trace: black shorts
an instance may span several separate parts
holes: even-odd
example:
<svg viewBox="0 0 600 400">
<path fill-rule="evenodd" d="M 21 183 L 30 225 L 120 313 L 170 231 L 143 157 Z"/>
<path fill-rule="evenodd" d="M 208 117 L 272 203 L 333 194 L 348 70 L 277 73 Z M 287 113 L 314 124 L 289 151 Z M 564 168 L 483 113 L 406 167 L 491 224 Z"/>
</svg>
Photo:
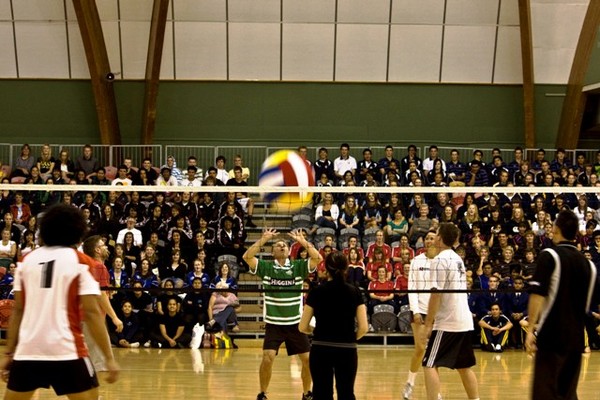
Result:
<svg viewBox="0 0 600 400">
<path fill-rule="evenodd" d="M 16 392 L 28 392 L 33 391 L 39 388 L 48 388 L 52 387 L 57 395 L 65 395 L 87 391 L 99 386 L 97 376 L 90 359 L 86 357 L 74 360 L 58 361 L 20 361 L 14 360 L 11 366 L 7 388 Z"/>
<path fill-rule="evenodd" d="M 263 345 L 263 350 L 275 350 L 277 353 L 281 344 L 285 342 L 288 355 L 292 355 L 306 353 L 310 352 L 310 343 L 307 335 L 299 331 L 298 324 L 290 325 L 282 325 L 266 324 L 265 335 Z"/>
<path fill-rule="evenodd" d="M 427 345 L 426 351 L 422 363 L 423 367 L 435 368 L 438 367 L 445 367 L 453 369 L 462 369 L 471 367 L 475 365 L 476 361 L 472 345 L 472 331 L 458 332 L 433 331 Z"/>
</svg>

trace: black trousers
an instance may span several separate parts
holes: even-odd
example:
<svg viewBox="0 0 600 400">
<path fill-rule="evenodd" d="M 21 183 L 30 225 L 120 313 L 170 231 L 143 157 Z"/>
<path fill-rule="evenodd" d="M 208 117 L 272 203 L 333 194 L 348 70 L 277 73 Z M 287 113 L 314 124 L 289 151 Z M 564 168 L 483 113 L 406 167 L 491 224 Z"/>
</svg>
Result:
<svg viewBox="0 0 600 400">
<path fill-rule="evenodd" d="M 559 354 L 547 351 L 538 350 L 535 357 L 535 368 L 532 395 L 532 400 L 577 400 L 577 388 L 581 364 L 581 351 L 572 351 L 565 354 Z"/>
<path fill-rule="evenodd" d="M 333 394 L 334 376 L 338 400 L 355 400 L 354 387 L 358 363 L 357 348 L 342 348 L 312 344 L 309 361 L 311 374 L 313 382 L 313 395 L 315 400 L 333 400 Z"/>
</svg>

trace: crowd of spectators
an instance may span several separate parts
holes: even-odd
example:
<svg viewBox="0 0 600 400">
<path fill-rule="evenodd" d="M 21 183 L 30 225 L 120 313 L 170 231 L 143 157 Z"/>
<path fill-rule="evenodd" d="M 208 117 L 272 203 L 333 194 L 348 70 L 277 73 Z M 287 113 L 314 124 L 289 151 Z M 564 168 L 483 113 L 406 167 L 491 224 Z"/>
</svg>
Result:
<svg viewBox="0 0 600 400">
<path fill-rule="evenodd" d="M 410 261 L 424 250 L 424 237 L 441 222 L 454 222 L 462 232 L 457 252 L 464 259 L 472 288 L 485 290 L 469 296 L 474 318 L 487 330 L 494 303 L 513 326 L 509 343 L 520 346 L 519 321 L 526 317 L 526 302 L 501 289 L 520 290 L 525 288 L 535 269 L 537 253 L 552 245 L 552 222 L 560 210 L 570 208 L 581 219 L 577 247 L 596 264 L 600 264 L 600 194 L 573 194 L 568 187 L 599 186 L 600 150 L 594 164 L 578 153 L 574 162 L 568 159 L 564 149 L 557 149 L 554 160 L 547 160 L 543 149 L 539 149 L 534 160 L 525 159 L 524 150 L 518 146 L 505 161 L 499 149 L 493 149 L 491 160 L 483 160 L 483 151 L 475 150 L 468 161 L 461 161 L 459 150 L 451 150 L 449 159 L 441 159 L 436 145 L 430 146 L 428 157 L 421 161 L 415 145 L 408 146 L 404 155 L 397 155 L 393 146 L 386 146 L 384 158 L 375 160 L 370 149 L 364 149 L 362 161 L 351 156 L 349 144 L 341 144 L 338 157 L 330 160 L 328 148 L 320 148 L 317 160 L 309 160 L 304 145 L 297 151 L 314 170 L 318 187 L 337 186 L 387 187 L 400 186 L 482 186 L 482 194 L 468 194 L 458 197 L 445 193 L 409 194 L 353 193 L 350 188 L 347 194 L 315 193 L 310 224 L 304 232 L 324 255 L 342 250 L 350 259 L 349 281 L 365 289 L 370 311 L 378 304 L 390 304 L 398 311 L 408 300 L 406 295 L 393 289 L 406 290 Z M 1 224 L 0 265 L 7 269 L 0 284 L 10 284 L 14 262 L 37 247 L 37 215 L 53 203 L 64 202 L 80 208 L 88 221 L 90 233 L 103 236 L 111 251 L 107 262 L 113 287 L 140 287 L 141 291 L 114 292 L 113 305 L 127 317 L 138 316 L 163 314 L 171 309 L 170 299 L 175 298 L 177 311 L 187 330 L 196 322 L 217 324 L 221 330 L 237 326 L 235 319 L 209 310 L 209 304 L 224 304 L 228 298 L 207 298 L 193 290 L 185 296 L 157 297 L 144 292 L 158 286 L 201 288 L 228 287 L 235 291 L 237 273 L 246 267 L 242 261 L 248 229 L 256 227 L 252 219 L 255 202 L 243 189 L 253 171 L 243 165 L 241 156 L 234 157 L 234 166 L 228 172 L 225 158 L 221 156 L 203 173 L 195 156 L 189 156 L 185 167 L 179 168 L 174 156 L 168 156 L 165 165 L 156 168 L 148 157 L 136 168 L 129 157 L 116 167 L 100 166 L 88 144 L 73 162 L 64 150 L 54 159 L 50 146 L 44 146 L 39 157 L 34 157 L 28 145 L 23 145 L 21 154 L 1 183 L 9 183 L 16 178 L 30 184 L 76 185 L 72 191 L 0 191 Z M 232 191 L 225 193 L 169 191 L 168 186 L 198 187 L 232 186 Z M 600 345 L 594 328 L 600 315 L 595 311 L 590 317 L 590 345 Z M 120 191 L 119 185 L 157 186 L 156 192 Z M 141 318 L 143 338 L 152 339 L 152 318 Z M 562 186 L 561 194 L 537 193 L 535 187 Z M 307 257 L 307 250 L 292 245 L 291 258 Z M 506 192 L 495 194 L 485 193 L 485 186 L 506 186 Z M 314 285 L 324 279 L 325 270 L 322 264 L 310 282 Z M 88 191 L 85 184 L 106 185 L 107 191 Z M 510 187 L 531 186 L 529 193 L 512 193 Z M 8 290 L 2 290 L 2 297 L 10 296 Z M 132 337 L 116 339 L 131 342 Z"/>
</svg>

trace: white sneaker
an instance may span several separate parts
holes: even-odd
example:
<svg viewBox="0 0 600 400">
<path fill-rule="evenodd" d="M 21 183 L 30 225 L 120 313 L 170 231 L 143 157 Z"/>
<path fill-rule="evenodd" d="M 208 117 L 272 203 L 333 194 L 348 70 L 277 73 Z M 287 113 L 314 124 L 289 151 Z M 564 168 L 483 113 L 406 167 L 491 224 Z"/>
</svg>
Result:
<svg viewBox="0 0 600 400">
<path fill-rule="evenodd" d="M 132 348 L 138 348 L 140 347 L 140 343 L 138 342 L 133 342 L 132 344 L 131 342 L 129 347 Z"/>
<path fill-rule="evenodd" d="M 441 393 L 438 393 L 438 398 L 436 399 L 440 400 L 443 400 Z"/>
<path fill-rule="evenodd" d="M 413 385 L 408 382 L 407 382 L 404 387 L 403 392 L 403 400 L 410 400 L 412 397 L 413 389 Z"/>
<path fill-rule="evenodd" d="M 496 344 L 495 346 L 495 350 L 499 352 L 502 350 L 501 346 L 500 344 Z"/>
<path fill-rule="evenodd" d="M 151 347 L 151 343 L 152 342 L 148 341 L 144 343 L 143 346 L 145 348 L 149 348 Z"/>
</svg>

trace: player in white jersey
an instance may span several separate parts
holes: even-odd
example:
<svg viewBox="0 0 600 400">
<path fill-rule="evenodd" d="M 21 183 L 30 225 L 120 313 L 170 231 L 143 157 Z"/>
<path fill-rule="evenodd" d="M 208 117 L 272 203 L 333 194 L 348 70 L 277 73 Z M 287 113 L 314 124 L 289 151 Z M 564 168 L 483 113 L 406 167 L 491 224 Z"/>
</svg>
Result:
<svg viewBox="0 0 600 400">
<path fill-rule="evenodd" d="M 412 317 L 411 327 L 412 326 L 415 348 L 410 364 L 407 381 L 403 390 L 403 399 L 407 400 L 411 399 L 417 373 L 420 367 L 425 351 L 425 345 L 421 339 L 425 321 L 428 311 L 428 305 L 430 297 L 430 293 L 419 293 L 409 292 L 408 296 L 410 309 Z M 427 290 L 431 289 L 431 282 L 430 278 L 431 262 L 437 254 L 437 249 L 435 246 L 436 231 L 429 231 L 424 239 L 424 245 L 426 252 L 420 254 L 411 261 L 408 282 L 408 290 Z"/>
<path fill-rule="evenodd" d="M 53 388 L 57 395 L 65 395 L 72 399 L 98 399 L 98 379 L 90 361 L 81 328 L 82 314 L 89 327 L 93 338 L 100 347 L 106 359 L 109 374 L 106 381 L 115 382 L 118 376 L 118 366 L 115 362 L 99 304 L 99 286 L 89 271 L 89 257 L 74 250 L 87 228 L 80 210 L 64 204 L 60 204 L 49 208 L 40 221 L 40 237 L 45 245 L 28 254 L 18 266 L 14 282 L 15 306 L 10 319 L 5 357 L 0 362 L 2 377 L 8 382 L 5 400 L 30 399 L 38 388 Z"/>
<path fill-rule="evenodd" d="M 466 270 L 462 259 L 453 251 L 452 247 L 460 235 L 460 231 L 453 223 L 441 223 L 438 229 L 435 242 L 439 252 L 431 264 L 431 271 L 432 289 L 448 291 L 456 290 L 465 292 L 433 292 L 430 298 L 422 341 L 428 345 L 423 360 L 427 396 L 428 400 L 439 400 L 440 384 L 438 367 L 457 369 L 469 400 L 479 400 L 479 395 L 476 376 L 470 367 L 475 365 L 475 358 L 472 346 L 472 338 L 473 324 L 472 315 L 469 309 L 466 290 Z"/>
</svg>

